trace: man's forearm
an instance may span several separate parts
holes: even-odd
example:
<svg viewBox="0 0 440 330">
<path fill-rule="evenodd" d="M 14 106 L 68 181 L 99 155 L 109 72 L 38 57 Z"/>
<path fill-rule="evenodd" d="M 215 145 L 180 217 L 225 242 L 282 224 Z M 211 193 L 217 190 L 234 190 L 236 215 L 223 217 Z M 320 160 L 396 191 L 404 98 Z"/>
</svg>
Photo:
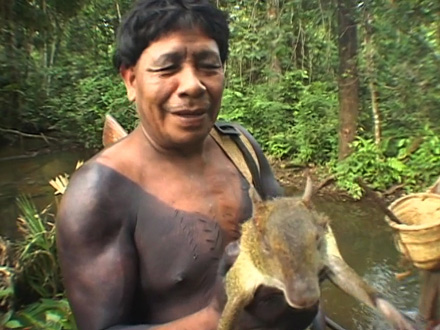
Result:
<svg viewBox="0 0 440 330">
<path fill-rule="evenodd" d="M 119 325 L 110 327 L 105 330 L 216 330 L 219 318 L 220 315 L 213 309 L 207 307 L 193 314 L 184 317 L 168 323 L 157 325 L 146 325 L 148 324 L 129 326 L 125 326 Z"/>
</svg>

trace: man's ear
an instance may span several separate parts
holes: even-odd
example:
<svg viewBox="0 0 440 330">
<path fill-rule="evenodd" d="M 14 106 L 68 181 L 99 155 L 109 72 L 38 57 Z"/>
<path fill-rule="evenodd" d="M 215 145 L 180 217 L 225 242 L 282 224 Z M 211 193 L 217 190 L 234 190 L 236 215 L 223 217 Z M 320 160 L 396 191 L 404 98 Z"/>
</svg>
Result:
<svg viewBox="0 0 440 330">
<path fill-rule="evenodd" d="M 126 87 L 127 94 L 128 100 L 133 103 L 136 99 L 136 77 L 134 67 L 127 68 L 123 67 L 120 69 L 120 73 Z"/>
</svg>

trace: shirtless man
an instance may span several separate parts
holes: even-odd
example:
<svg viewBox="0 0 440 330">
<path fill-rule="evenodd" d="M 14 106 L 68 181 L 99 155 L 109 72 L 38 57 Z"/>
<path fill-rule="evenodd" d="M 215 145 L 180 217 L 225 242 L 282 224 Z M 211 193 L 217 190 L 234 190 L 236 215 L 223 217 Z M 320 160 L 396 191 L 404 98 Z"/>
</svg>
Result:
<svg viewBox="0 0 440 330">
<path fill-rule="evenodd" d="M 248 193 L 249 184 L 209 133 L 218 116 L 224 84 L 224 68 L 228 47 L 228 28 L 224 15 L 206 0 L 140 0 L 121 24 L 117 40 L 116 65 L 125 83 L 129 100 L 135 102 L 140 120 L 139 126 L 124 139 L 96 155 L 75 173 L 63 198 L 57 220 L 57 240 L 65 287 L 78 326 L 81 330 L 164 329 L 215 330 L 224 305 L 223 279 L 217 272 L 227 244 L 239 238 L 239 225 L 251 216 L 252 206 Z M 262 288 L 243 314 L 241 329 L 303 329 L 316 314 L 316 307 L 306 313 L 289 309 L 279 293 Z M 259 157 L 262 187 L 268 197 L 283 193 L 257 143 L 251 139 Z"/>
</svg>

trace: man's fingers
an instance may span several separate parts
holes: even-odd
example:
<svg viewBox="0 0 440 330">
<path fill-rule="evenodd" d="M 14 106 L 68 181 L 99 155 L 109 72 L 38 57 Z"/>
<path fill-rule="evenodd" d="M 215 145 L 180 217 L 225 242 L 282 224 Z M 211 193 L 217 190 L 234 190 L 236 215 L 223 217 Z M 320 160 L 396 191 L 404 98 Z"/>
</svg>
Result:
<svg viewBox="0 0 440 330">
<path fill-rule="evenodd" d="M 219 275 L 224 276 L 227 272 L 232 266 L 237 258 L 239 254 L 240 250 L 239 242 L 238 241 L 234 241 L 230 243 L 229 243 L 225 248 L 223 256 L 220 262 L 218 272 L 219 270 Z"/>
<path fill-rule="evenodd" d="M 233 258 L 234 263 L 236 261 L 234 260 L 238 257 L 240 250 L 240 248 L 239 241 L 237 240 L 228 244 L 225 248 L 225 252 L 224 252 L 229 258 Z"/>
</svg>

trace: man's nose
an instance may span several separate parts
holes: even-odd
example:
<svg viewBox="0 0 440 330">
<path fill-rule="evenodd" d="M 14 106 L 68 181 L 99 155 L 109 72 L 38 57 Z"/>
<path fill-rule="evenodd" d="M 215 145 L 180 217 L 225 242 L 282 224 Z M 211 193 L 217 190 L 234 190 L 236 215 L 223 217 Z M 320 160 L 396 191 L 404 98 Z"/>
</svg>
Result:
<svg viewBox="0 0 440 330">
<path fill-rule="evenodd" d="M 206 92 L 206 88 L 198 74 L 196 69 L 192 67 L 187 67 L 182 69 L 179 76 L 180 79 L 179 83 L 178 92 L 179 96 L 185 96 L 198 97 L 202 95 Z"/>
</svg>

